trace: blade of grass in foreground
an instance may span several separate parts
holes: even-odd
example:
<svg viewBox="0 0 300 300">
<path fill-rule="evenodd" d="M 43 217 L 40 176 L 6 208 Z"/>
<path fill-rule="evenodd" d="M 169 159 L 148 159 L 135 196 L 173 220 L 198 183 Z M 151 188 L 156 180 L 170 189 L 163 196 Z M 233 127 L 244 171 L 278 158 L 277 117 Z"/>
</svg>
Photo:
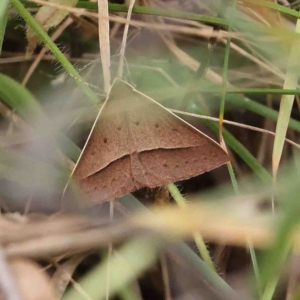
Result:
<svg viewBox="0 0 300 300">
<path fill-rule="evenodd" d="M 1 23 L 7 11 L 9 0 L 2 0 L 0 3 L 0 21 Z"/>
<path fill-rule="evenodd" d="M 4 38 L 5 31 L 8 17 L 8 12 L 9 12 L 8 8 L 8 4 L 9 0 L 3 0 L 1 1 L 0 2 L 0 54 L 1 56 L 3 42 Z"/>
<path fill-rule="evenodd" d="M 276 176 L 278 169 L 283 149 L 286 134 L 289 122 L 294 101 L 294 95 L 284 95 L 281 100 L 280 108 L 278 118 L 273 149 L 272 165 L 274 180 L 276 180 Z M 286 76 L 284 84 L 284 89 L 293 89 L 297 87 L 298 80 L 299 76 L 295 69 L 295 61 L 299 61 L 299 52 L 298 42 L 294 42 L 291 49 Z M 296 27 L 295 32 L 300 33 L 300 22 L 298 19 Z"/>
<path fill-rule="evenodd" d="M 197 247 L 202 258 L 211 269 L 215 272 L 217 272 L 215 266 L 211 257 L 208 249 L 200 233 L 196 231 L 193 235 L 195 243 Z M 187 205 L 185 199 L 181 194 L 177 187 L 174 183 L 171 182 L 167 184 L 167 188 L 179 207 L 183 208 Z"/>
<path fill-rule="evenodd" d="M 132 287 L 128 286 L 124 288 L 119 291 L 118 296 L 123 300 L 142 300 L 141 297 L 136 294 L 132 289 Z"/>
<path fill-rule="evenodd" d="M 117 251 L 115 250 L 110 260 L 99 264 L 82 279 L 78 282 L 81 288 L 91 299 L 105 299 L 106 293 L 106 284 L 98 284 L 100 279 L 102 283 L 106 281 L 107 273 L 107 263 L 110 263 L 110 295 L 112 296 L 125 287 L 136 278 L 145 270 L 155 263 L 160 243 L 153 239 L 137 238 L 130 241 Z M 62 300 L 78 300 L 83 298 L 73 287 L 63 296 Z"/>
<path fill-rule="evenodd" d="M 199 277 L 199 280 L 202 280 L 205 285 L 207 289 L 212 290 L 217 295 L 222 295 L 222 299 L 236 299 L 236 294 L 226 282 L 215 272 L 194 252 L 182 241 L 178 241 L 172 245 L 171 250 L 177 253 L 181 256 L 183 260 L 186 260 L 189 264 L 195 271 Z M 119 202 L 126 207 L 129 211 L 133 212 L 142 211 L 148 211 L 146 207 L 142 204 L 134 197 L 131 195 L 127 195 L 118 199 Z M 219 299 L 218 297 L 214 299 Z"/>
<path fill-rule="evenodd" d="M 276 129 L 274 144 L 273 149 L 272 161 L 272 165 L 274 188 L 275 188 L 277 174 L 280 162 L 284 144 L 289 121 L 294 101 L 294 95 L 284 95 L 281 100 L 280 109 Z M 294 64 L 295 66 L 295 60 L 299 62 L 298 43 L 294 42 L 292 45 L 287 71 L 286 78 L 284 84 L 284 88 L 292 89 L 297 87 L 298 79 L 298 75 L 295 71 Z M 275 273 L 275 275 L 269 278 L 265 288 L 264 293 L 262 297 L 263 300 L 270 300 L 273 298 L 276 287 L 279 279 L 279 275 Z M 282 250 L 282 255 L 281 260 L 285 261 L 287 255 L 290 248 L 288 240 L 282 241 L 285 246 Z M 295 32 L 300 32 L 300 22 L 298 19 L 296 27 Z M 272 208 L 274 212 L 274 199 L 272 199 Z"/>
<path fill-rule="evenodd" d="M 260 284 L 262 289 L 264 290 L 263 300 L 270 300 L 273 296 L 279 279 L 289 252 L 291 249 L 289 238 L 293 230 L 299 223 L 299 211 L 298 196 L 300 192 L 299 187 L 298 190 L 293 189 L 287 197 L 290 204 L 285 212 L 283 220 L 278 224 L 277 231 L 277 236 L 276 240 L 272 249 L 263 255 L 260 260 L 261 280 Z"/>
<path fill-rule="evenodd" d="M 279 216 L 278 214 L 273 217 L 276 222 L 273 227 L 275 238 L 274 242 L 271 248 L 260 255 L 258 263 L 260 273 L 259 280 L 259 289 L 264 292 L 264 299 L 271 299 L 277 284 L 278 280 L 282 275 L 284 279 L 284 270 L 286 267 L 286 260 L 290 250 L 291 235 L 298 234 L 300 230 L 294 231 L 299 228 L 298 226 L 300 221 L 299 216 L 300 206 L 299 197 L 300 193 L 299 178 L 299 170 L 297 169 L 297 165 L 300 161 L 300 157 L 299 155 L 282 166 L 278 176 L 276 191 L 276 196 L 280 205 L 281 210 Z"/>
</svg>

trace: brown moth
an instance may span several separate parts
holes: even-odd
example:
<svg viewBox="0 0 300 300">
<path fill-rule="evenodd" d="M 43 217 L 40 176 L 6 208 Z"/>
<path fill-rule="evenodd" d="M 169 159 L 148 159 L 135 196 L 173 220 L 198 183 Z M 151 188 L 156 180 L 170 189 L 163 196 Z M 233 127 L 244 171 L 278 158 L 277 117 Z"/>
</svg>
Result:
<svg viewBox="0 0 300 300">
<path fill-rule="evenodd" d="M 207 136 L 171 112 L 155 101 L 138 91 L 128 84 L 120 79 L 116 79 L 105 102 L 98 115 L 79 159 L 73 171 L 73 176 L 91 203 L 100 203 L 129 193 L 144 187 L 154 187 L 161 186 L 167 183 L 187 179 L 218 167 L 228 162 L 228 155 L 219 145 Z"/>
</svg>

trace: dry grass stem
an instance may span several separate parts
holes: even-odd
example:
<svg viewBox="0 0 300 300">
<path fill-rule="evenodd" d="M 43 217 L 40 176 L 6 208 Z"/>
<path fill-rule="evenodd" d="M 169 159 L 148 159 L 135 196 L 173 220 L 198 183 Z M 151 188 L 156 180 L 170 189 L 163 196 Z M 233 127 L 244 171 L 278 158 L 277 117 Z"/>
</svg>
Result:
<svg viewBox="0 0 300 300">
<path fill-rule="evenodd" d="M 261 128 L 240 123 L 227 120 L 222 120 L 223 123 L 251 130 L 274 136 L 275 136 L 275 132 Z M 190 113 L 177 110 L 173 109 L 170 109 L 172 112 L 183 115 L 190 116 L 197 118 L 210 120 L 214 121 L 219 122 L 219 118 Z M 295 147 L 300 150 L 300 144 L 297 143 L 287 138 L 285 138 L 285 141 Z"/>
<path fill-rule="evenodd" d="M 110 88 L 111 73 L 110 72 L 110 49 L 109 26 L 109 19 L 108 4 L 108 0 L 98 0 L 98 16 L 99 36 L 100 54 L 101 58 L 103 74 L 104 82 L 104 90 L 106 94 L 107 94 Z"/>
<path fill-rule="evenodd" d="M 121 47 L 119 64 L 118 75 L 121 79 L 123 75 L 123 68 L 125 56 L 125 52 L 127 41 L 128 32 L 129 28 L 129 23 L 131 19 L 132 13 L 133 8 L 135 3 L 135 0 L 130 0 L 130 3 L 128 11 L 127 18 L 128 23 L 126 24 L 125 25 Z"/>
<path fill-rule="evenodd" d="M 159 24 L 151 24 L 144 22 L 140 21 L 136 21 L 130 20 L 128 23 L 128 20 L 124 18 L 115 16 L 108 16 L 107 20 L 124 24 L 129 24 L 133 26 L 159 30 L 175 32 L 192 35 L 204 37 L 209 37 L 214 36 L 219 37 L 223 37 L 240 38 L 236 33 L 232 33 L 223 31 L 217 33 L 211 32 L 211 30 L 202 29 L 202 30 L 195 28 L 185 27 L 167 24 L 163 26 Z M 84 9 L 72 8 L 67 6 L 61 5 L 56 4 L 39 0 L 29 0 L 32 2 L 43 5 L 48 6 L 59 8 L 77 14 L 81 14 L 86 16 L 95 17 L 98 15 L 88 11 Z"/>
</svg>

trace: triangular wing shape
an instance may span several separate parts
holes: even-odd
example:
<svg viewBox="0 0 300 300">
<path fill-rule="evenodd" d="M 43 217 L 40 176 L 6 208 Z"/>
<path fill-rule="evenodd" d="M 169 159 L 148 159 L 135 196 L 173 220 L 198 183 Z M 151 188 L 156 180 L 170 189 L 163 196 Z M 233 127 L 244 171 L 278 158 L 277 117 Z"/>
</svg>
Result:
<svg viewBox="0 0 300 300">
<path fill-rule="evenodd" d="M 81 156 L 75 168 L 74 175 L 75 179 L 80 182 L 83 189 L 88 195 L 98 194 L 98 202 L 110 199 L 133 191 L 142 187 L 153 187 L 162 185 L 170 181 L 176 181 L 192 177 L 215 168 L 227 162 L 228 157 L 224 150 L 214 141 L 181 119 L 147 96 L 137 91 L 131 86 L 118 78 L 114 84 L 107 99 L 103 105 L 99 113 Z"/>
</svg>

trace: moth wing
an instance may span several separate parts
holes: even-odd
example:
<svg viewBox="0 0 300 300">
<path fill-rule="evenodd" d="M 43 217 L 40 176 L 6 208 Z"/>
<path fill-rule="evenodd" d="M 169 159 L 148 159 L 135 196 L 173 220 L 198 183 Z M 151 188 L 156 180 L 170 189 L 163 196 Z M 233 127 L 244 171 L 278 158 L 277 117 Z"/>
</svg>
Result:
<svg viewBox="0 0 300 300">
<path fill-rule="evenodd" d="M 79 181 L 79 184 L 83 193 L 87 196 L 88 201 L 92 203 L 99 203 L 110 200 L 122 195 L 127 194 L 142 187 L 142 186 L 135 182 L 134 182 L 131 171 L 131 161 L 130 156 L 126 156 L 113 162 L 108 166 L 101 171 L 97 172 L 90 176 Z"/>
</svg>

